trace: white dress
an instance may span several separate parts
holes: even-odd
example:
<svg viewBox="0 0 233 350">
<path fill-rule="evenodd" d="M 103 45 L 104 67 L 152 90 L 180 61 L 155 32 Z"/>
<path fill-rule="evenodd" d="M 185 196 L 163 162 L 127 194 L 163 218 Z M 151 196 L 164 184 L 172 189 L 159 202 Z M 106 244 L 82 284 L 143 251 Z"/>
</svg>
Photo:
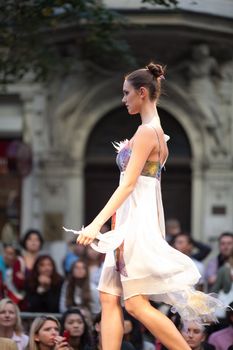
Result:
<svg viewBox="0 0 233 350">
<path fill-rule="evenodd" d="M 115 221 L 115 228 L 108 233 L 116 240 L 120 238 L 121 245 L 116 249 L 108 251 L 106 255 L 98 288 L 101 291 L 115 295 L 122 296 L 125 300 L 138 294 L 147 295 L 152 301 L 164 302 L 173 306 L 172 310 L 179 313 L 184 320 L 196 320 L 202 322 L 208 322 L 215 319 L 214 315 L 216 308 L 223 306 L 216 298 L 193 289 L 200 279 L 200 274 L 192 260 L 187 256 L 170 246 L 165 239 L 165 231 L 164 216 L 161 193 L 161 175 L 162 165 L 158 162 L 147 161 L 133 191 L 117 211 Z M 128 141 L 118 144 L 117 163 L 121 172 L 120 179 L 121 183 L 131 154 Z M 165 136 L 165 141 L 170 138 Z M 109 234 L 105 232 L 104 236 Z"/>
</svg>

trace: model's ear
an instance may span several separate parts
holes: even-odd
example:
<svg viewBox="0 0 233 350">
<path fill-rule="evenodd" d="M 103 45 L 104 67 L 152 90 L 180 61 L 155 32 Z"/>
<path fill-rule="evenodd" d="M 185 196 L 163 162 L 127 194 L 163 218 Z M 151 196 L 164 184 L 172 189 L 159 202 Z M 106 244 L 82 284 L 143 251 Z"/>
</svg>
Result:
<svg viewBox="0 0 233 350">
<path fill-rule="evenodd" d="M 145 98 L 148 94 L 148 90 L 144 87 L 140 87 L 139 92 L 141 98 Z"/>
</svg>

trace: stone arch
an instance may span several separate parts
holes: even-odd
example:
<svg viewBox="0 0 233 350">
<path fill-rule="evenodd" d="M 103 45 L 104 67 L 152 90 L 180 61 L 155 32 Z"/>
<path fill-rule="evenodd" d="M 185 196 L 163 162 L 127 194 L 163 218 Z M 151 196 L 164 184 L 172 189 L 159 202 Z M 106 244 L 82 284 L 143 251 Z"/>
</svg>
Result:
<svg viewBox="0 0 233 350">
<path fill-rule="evenodd" d="M 140 122 L 140 117 L 129 116 L 126 110 L 122 107 L 111 111 L 100 120 L 98 122 L 90 133 L 86 148 L 85 161 L 85 182 L 86 222 L 90 221 L 104 205 L 117 186 L 119 175 L 115 163 L 115 157 L 113 149 L 111 145 L 111 141 L 124 139 L 132 136 Z M 191 199 L 191 148 L 187 137 L 185 131 L 172 115 L 161 109 L 161 119 L 167 127 L 167 132 L 174 130 L 178 138 L 172 140 L 171 148 L 173 149 L 166 166 L 168 171 L 163 174 L 163 191 L 165 208 L 165 212 L 168 216 L 167 217 L 175 216 L 180 219 L 185 229 L 190 229 Z M 174 198 L 172 201 L 172 195 L 179 198 L 182 197 L 182 201 L 174 207 Z M 93 202 L 93 193 L 95 193 L 95 199 Z M 175 151 L 176 146 L 176 155 Z"/>
</svg>

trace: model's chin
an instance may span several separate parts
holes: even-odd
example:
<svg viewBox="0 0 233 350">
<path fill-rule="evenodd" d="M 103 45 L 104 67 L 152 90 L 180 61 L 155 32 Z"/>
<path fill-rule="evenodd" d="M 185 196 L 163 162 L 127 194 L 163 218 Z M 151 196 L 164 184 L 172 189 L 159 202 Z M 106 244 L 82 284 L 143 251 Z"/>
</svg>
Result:
<svg viewBox="0 0 233 350">
<path fill-rule="evenodd" d="M 131 115 L 135 115 L 139 113 L 135 111 L 133 111 L 127 108 L 128 109 L 128 113 Z"/>
</svg>

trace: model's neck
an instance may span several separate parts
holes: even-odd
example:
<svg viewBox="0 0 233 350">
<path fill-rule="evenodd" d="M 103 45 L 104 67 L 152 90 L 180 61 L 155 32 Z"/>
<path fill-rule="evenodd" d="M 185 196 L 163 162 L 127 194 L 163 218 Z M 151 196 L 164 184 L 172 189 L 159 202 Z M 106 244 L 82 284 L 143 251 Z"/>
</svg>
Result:
<svg viewBox="0 0 233 350">
<path fill-rule="evenodd" d="M 142 107 L 142 109 L 140 113 L 142 122 L 142 124 L 146 124 L 151 122 L 154 121 L 159 124 L 160 124 L 160 119 L 158 114 L 156 104 L 154 103 L 150 103 L 152 104 L 148 104 Z"/>
</svg>

